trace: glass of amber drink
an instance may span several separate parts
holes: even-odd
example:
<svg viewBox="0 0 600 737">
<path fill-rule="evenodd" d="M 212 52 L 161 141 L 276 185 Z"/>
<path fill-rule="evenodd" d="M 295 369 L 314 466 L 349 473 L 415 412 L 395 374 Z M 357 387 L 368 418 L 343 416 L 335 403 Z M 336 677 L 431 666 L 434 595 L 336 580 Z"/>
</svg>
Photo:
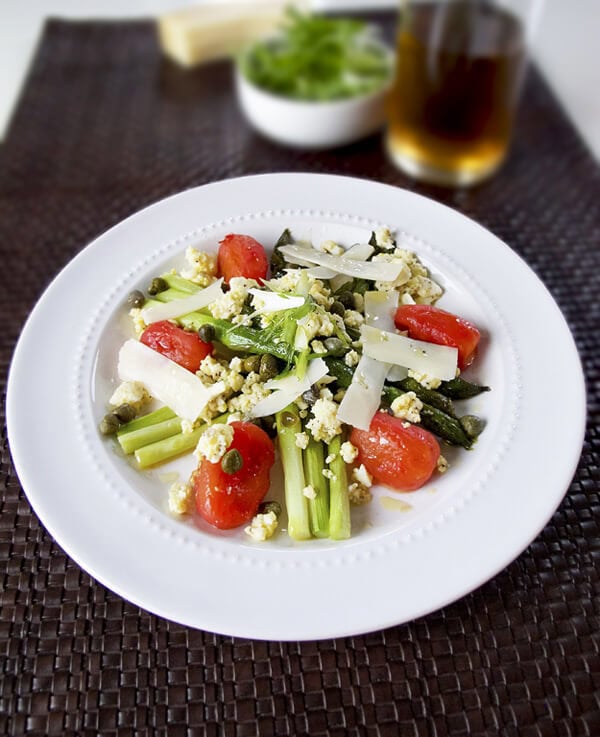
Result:
<svg viewBox="0 0 600 737">
<path fill-rule="evenodd" d="M 509 147 L 520 90 L 527 62 L 527 51 L 543 0 L 401 0 L 396 50 L 396 75 L 388 101 L 387 150 L 393 162 L 406 173 L 420 180 L 448 186 L 466 186 L 480 182 L 494 173 L 505 159 Z"/>
</svg>

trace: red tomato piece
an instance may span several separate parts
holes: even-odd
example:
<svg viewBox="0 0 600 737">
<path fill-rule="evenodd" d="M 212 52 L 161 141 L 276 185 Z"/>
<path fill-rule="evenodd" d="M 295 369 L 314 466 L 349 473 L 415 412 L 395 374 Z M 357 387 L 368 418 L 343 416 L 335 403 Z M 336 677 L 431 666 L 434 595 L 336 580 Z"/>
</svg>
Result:
<svg viewBox="0 0 600 737">
<path fill-rule="evenodd" d="M 218 253 L 218 265 L 219 273 L 228 284 L 232 277 L 244 277 L 254 279 L 260 283 L 266 277 L 268 269 L 268 261 L 264 247 L 251 236 L 238 234 L 228 234 L 220 243 Z"/>
<path fill-rule="evenodd" d="M 173 323 L 166 320 L 153 323 L 146 328 L 140 338 L 141 342 L 177 363 L 183 367 L 193 372 L 197 371 L 201 362 L 205 357 L 213 352 L 213 344 L 203 342 L 196 333 L 186 331 Z"/>
<path fill-rule="evenodd" d="M 480 332 L 473 324 L 453 314 L 430 305 L 420 305 L 402 305 L 396 311 L 394 320 L 397 328 L 401 330 L 406 330 L 411 338 L 441 345 L 456 347 L 458 351 L 458 367 L 462 370 L 472 363 L 480 337 Z"/>
<path fill-rule="evenodd" d="M 359 450 L 357 462 L 362 463 L 375 480 L 399 491 L 414 491 L 428 481 L 436 468 L 440 452 L 439 444 L 433 435 L 426 430 L 416 425 L 411 425 L 400 419 L 383 412 L 377 412 L 373 418 L 368 431 L 353 429 L 350 436 L 350 442 Z"/>
<path fill-rule="evenodd" d="M 243 466 L 238 472 L 231 474 L 223 472 L 220 462 L 216 463 L 203 459 L 192 475 L 191 481 L 198 513 L 210 524 L 220 529 L 231 529 L 249 522 L 257 512 L 258 507 L 268 491 L 270 483 L 269 474 L 275 459 L 273 442 L 265 432 L 254 424 L 245 422 L 233 422 L 234 436 L 230 449 L 237 449 L 242 456 Z"/>
</svg>

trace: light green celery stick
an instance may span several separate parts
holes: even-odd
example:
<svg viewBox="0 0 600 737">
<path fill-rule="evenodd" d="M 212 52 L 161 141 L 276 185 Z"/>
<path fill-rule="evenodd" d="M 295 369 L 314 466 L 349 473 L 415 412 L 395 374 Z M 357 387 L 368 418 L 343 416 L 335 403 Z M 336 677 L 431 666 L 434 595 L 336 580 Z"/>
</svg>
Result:
<svg viewBox="0 0 600 737">
<path fill-rule="evenodd" d="M 192 282 L 180 276 L 172 274 L 166 274 L 161 277 L 165 280 L 169 288 L 154 295 L 154 299 L 163 303 L 187 297 L 198 292 L 201 288 Z"/>
<path fill-rule="evenodd" d="M 333 475 L 330 479 L 330 508 L 329 535 L 331 539 L 346 539 L 350 537 L 351 531 L 350 509 L 346 465 L 340 454 L 342 439 L 341 435 L 336 435 L 327 447 L 327 454 L 335 456 L 328 466 Z"/>
<path fill-rule="evenodd" d="M 126 454 L 130 454 L 138 449 L 165 439 L 177 434 L 181 432 L 181 420 L 178 416 L 173 418 L 145 427 L 118 436 L 118 440 L 121 447 Z"/>
<path fill-rule="evenodd" d="M 317 494 L 314 499 L 309 498 L 308 503 L 311 529 L 314 537 L 327 537 L 329 533 L 329 484 L 322 472 L 325 466 L 324 444 L 311 437 L 308 445 L 304 452 L 304 465 L 307 484 L 311 486 Z"/>
<path fill-rule="evenodd" d="M 154 295 L 154 300 L 159 301 L 157 302 L 165 303 L 184 298 L 190 296 L 190 293 L 188 292 L 181 291 L 177 289 L 170 288 Z M 145 306 L 149 304 L 146 302 Z"/>
<path fill-rule="evenodd" d="M 202 288 L 193 282 L 178 275 L 170 273 L 162 274 L 162 278 L 168 283 L 169 288 L 183 292 L 189 295 L 197 292 Z"/>
<path fill-rule="evenodd" d="M 302 431 L 302 427 L 298 409 L 293 403 L 276 414 L 276 421 L 281 459 L 284 473 L 285 499 L 288 517 L 288 535 L 295 540 L 303 540 L 311 537 L 307 499 L 303 493 L 305 482 L 302 455 L 302 450 L 296 445 L 295 438 L 296 434 Z"/>
<path fill-rule="evenodd" d="M 208 428 L 209 424 L 222 423 L 226 421 L 228 414 L 224 414 L 216 418 L 210 423 L 203 424 L 191 432 L 187 433 L 179 432 L 178 434 L 150 444 L 136 450 L 134 454 L 139 467 L 143 469 L 160 464 L 173 459 L 183 454 L 194 450 L 203 432 Z"/>
<path fill-rule="evenodd" d="M 117 433 L 118 438 L 124 435 L 150 426 L 176 417 L 176 414 L 168 407 L 162 407 L 154 411 L 139 417 L 121 426 Z"/>
</svg>

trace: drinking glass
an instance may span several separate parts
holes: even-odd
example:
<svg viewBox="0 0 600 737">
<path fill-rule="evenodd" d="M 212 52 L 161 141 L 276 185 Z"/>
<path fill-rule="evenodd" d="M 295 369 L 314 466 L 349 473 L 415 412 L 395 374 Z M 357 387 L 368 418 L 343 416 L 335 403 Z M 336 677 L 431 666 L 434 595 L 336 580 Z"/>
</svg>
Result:
<svg viewBox="0 0 600 737">
<path fill-rule="evenodd" d="M 504 161 L 509 147 L 519 95 L 527 61 L 527 51 L 542 8 L 542 0 L 401 0 L 398 25 L 395 81 L 388 102 L 387 150 L 393 162 L 402 170 L 417 179 L 448 186 L 473 185 L 492 175 Z"/>
</svg>

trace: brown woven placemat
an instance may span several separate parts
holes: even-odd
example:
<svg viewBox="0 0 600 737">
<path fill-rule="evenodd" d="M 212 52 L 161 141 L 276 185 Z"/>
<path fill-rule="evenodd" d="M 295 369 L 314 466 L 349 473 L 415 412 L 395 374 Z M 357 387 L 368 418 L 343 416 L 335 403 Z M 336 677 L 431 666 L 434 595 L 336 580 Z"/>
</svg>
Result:
<svg viewBox="0 0 600 737">
<path fill-rule="evenodd" d="M 418 186 L 398 173 L 384 158 L 378 136 L 346 148 L 317 155 L 295 153 L 263 141 L 248 129 L 233 102 L 230 67 L 219 63 L 187 74 L 160 60 L 151 24 L 70 23 L 55 21 L 48 24 L 6 141 L 0 149 L 0 241 L 3 281 L 0 291 L 0 377 L 4 398 L 8 363 L 24 320 L 50 279 L 92 238 L 141 207 L 185 188 L 214 180 L 267 171 L 314 171 L 357 175 L 421 191 L 472 216 L 510 244 L 537 271 L 561 306 L 575 335 L 586 372 L 589 394 L 589 425 L 580 466 L 564 501 L 542 534 L 512 565 L 483 587 L 445 609 L 411 623 L 364 636 L 302 644 L 248 641 L 192 630 L 149 614 L 102 587 L 63 553 L 31 511 L 12 466 L 3 422 L 1 454 L 0 579 L 3 594 L 0 615 L 0 733 L 11 735 L 196 735 L 238 737 L 269 735 L 442 737 L 446 735 L 547 737 L 600 736 L 599 572 L 600 492 L 599 401 L 600 177 L 598 168 L 539 77 L 530 75 L 511 157 L 498 177 L 474 190 L 451 192 Z"/>
</svg>

